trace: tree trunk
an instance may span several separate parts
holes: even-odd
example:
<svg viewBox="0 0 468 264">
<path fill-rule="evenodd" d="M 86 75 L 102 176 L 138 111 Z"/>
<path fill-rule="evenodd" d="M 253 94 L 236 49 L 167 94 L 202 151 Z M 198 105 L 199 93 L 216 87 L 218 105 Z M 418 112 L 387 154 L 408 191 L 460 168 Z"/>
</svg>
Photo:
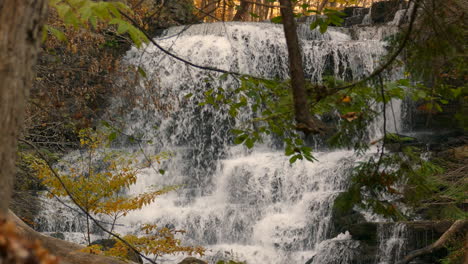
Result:
<svg viewBox="0 0 468 264">
<path fill-rule="evenodd" d="M 22 127 L 26 101 L 32 81 L 33 75 L 33 65 L 35 64 L 40 42 L 42 26 L 46 12 L 47 0 L 0 0 L 0 7 L 0 126 L 0 215 L 5 216 L 7 212 L 11 194 L 12 184 L 14 179 L 16 154 L 17 148 L 17 140 Z"/>
<path fill-rule="evenodd" d="M 305 84 L 305 80 L 302 61 L 302 57 L 293 12 L 293 8 L 290 0 L 280 0 L 281 9 L 281 14 L 283 21 L 283 26 L 287 45 L 291 78 L 291 86 L 293 95 L 294 107 L 295 111 L 296 129 L 302 131 L 307 134 L 311 133 L 316 134 L 325 132 L 325 125 L 312 115 L 310 111 L 310 107 L 308 103 L 307 94 Z"/>
<path fill-rule="evenodd" d="M 449 239 L 455 234 L 460 231 L 465 233 L 465 239 L 467 239 L 466 229 L 468 225 L 468 220 L 456 220 L 452 225 L 437 241 L 430 245 L 421 249 L 415 250 L 411 252 L 397 264 L 407 264 L 416 258 L 423 255 L 430 254 L 436 250 L 442 248 Z"/>
<path fill-rule="evenodd" d="M 322 0 L 322 1 L 318 7 L 318 10 L 317 10 L 319 14 L 321 13 L 327 4 L 328 4 L 329 0 Z"/>
<path fill-rule="evenodd" d="M 233 19 L 233 21 L 241 21 L 245 20 L 245 19 L 248 14 L 248 8 L 249 10 L 250 3 L 245 1 L 241 0 L 241 2 L 238 10 L 235 15 Z"/>
</svg>

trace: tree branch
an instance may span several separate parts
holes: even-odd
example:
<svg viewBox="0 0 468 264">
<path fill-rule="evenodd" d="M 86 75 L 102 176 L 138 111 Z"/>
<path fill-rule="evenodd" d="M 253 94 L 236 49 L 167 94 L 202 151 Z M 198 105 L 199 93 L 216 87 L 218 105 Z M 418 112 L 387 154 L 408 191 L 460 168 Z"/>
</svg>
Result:
<svg viewBox="0 0 468 264">
<path fill-rule="evenodd" d="M 282 5 L 271 5 L 258 2 L 245 0 L 240 0 L 243 2 L 252 4 L 266 7 L 275 8 L 283 8 L 286 6 Z"/>
<path fill-rule="evenodd" d="M 115 233 L 111 232 L 101 225 L 99 221 L 89 214 L 87 210 L 82 207 L 68 189 L 63 181 L 50 163 L 47 159 L 37 147 L 33 144 L 25 140 L 21 140 L 21 142 L 25 143 L 33 148 L 39 156 L 46 164 L 51 171 L 54 177 L 56 177 L 60 184 L 64 189 L 66 193 L 74 204 L 102 230 L 106 233 L 112 236 L 127 246 L 131 250 L 136 254 L 153 264 L 158 264 L 143 254 L 128 242 Z"/>
<path fill-rule="evenodd" d="M 407 264 L 414 259 L 420 256 L 432 253 L 432 252 L 443 247 L 447 241 L 449 239 L 455 234 L 460 231 L 468 227 L 468 220 L 456 220 L 452 225 L 437 241 L 430 245 L 421 249 L 415 250 L 411 252 L 399 262 L 397 263 L 400 264 Z"/>
<path fill-rule="evenodd" d="M 323 134 L 326 129 L 324 124 L 311 113 L 305 84 L 305 80 L 301 50 L 297 33 L 292 4 L 290 0 L 280 0 L 281 7 L 281 15 L 283 19 L 283 26 L 288 52 L 291 81 L 291 88 L 293 96 L 294 107 L 295 111 L 296 129 L 307 134 Z"/>
<path fill-rule="evenodd" d="M 417 16 L 417 12 L 421 0 L 415 0 L 409 24 L 408 29 L 403 40 L 398 48 L 390 57 L 387 61 L 376 69 L 376 70 L 366 77 L 360 80 L 348 85 L 336 88 L 335 92 L 342 90 L 350 88 L 366 82 L 372 79 L 380 74 L 391 65 L 404 49 L 406 45 L 410 38 L 411 33 Z"/>
</svg>

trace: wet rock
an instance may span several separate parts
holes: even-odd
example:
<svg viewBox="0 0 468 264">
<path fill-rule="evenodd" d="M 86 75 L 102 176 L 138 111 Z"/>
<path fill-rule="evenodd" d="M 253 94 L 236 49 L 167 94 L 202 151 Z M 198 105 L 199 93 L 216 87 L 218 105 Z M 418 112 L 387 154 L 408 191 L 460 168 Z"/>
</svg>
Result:
<svg viewBox="0 0 468 264">
<path fill-rule="evenodd" d="M 419 141 L 417 138 L 408 136 L 407 135 L 397 134 L 392 134 L 392 136 L 388 135 L 386 141 L 385 147 L 388 151 L 393 152 L 400 152 L 405 147 L 417 147 L 421 148 L 426 147 L 424 143 Z"/>
<path fill-rule="evenodd" d="M 65 237 L 63 233 L 59 232 L 55 233 L 52 233 L 48 235 L 52 237 L 59 239 L 64 240 L 65 240 Z"/>
<path fill-rule="evenodd" d="M 358 25 L 361 24 L 364 18 L 364 16 L 352 16 L 354 17 L 345 18 L 344 22 L 344 26 L 346 27 L 350 27 L 354 25 Z"/>
<path fill-rule="evenodd" d="M 117 241 L 114 239 L 99 239 L 101 240 L 96 240 L 91 243 L 91 245 L 101 245 L 103 250 L 107 250 L 113 247 Z M 126 257 L 129 260 L 133 262 L 143 264 L 143 260 L 142 259 L 139 255 L 134 252 L 129 250 Z"/>
<path fill-rule="evenodd" d="M 365 223 L 365 219 L 359 212 L 352 210 L 351 210 L 347 212 L 341 212 L 340 210 L 334 209 L 332 215 L 332 225 L 333 231 L 331 235 L 331 237 L 335 237 L 337 235 L 341 233 L 343 233 L 349 230 L 351 226 L 361 223 Z"/>
<path fill-rule="evenodd" d="M 169 13 L 174 20 L 180 24 L 189 24 L 197 22 L 197 18 L 194 16 L 193 9 L 193 2 L 189 0 L 181 0 L 177 1 L 168 1 L 165 5 L 166 8 Z"/>
<path fill-rule="evenodd" d="M 378 224 L 376 223 L 369 222 L 365 222 L 363 223 L 355 224 L 350 226 L 348 230 L 351 235 L 353 239 L 361 241 L 366 244 L 370 246 L 376 246 L 378 242 L 377 236 L 378 232 Z"/>
<path fill-rule="evenodd" d="M 202 260 L 192 257 L 188 257 L 186 258 L 177 264 L 208 264 L 208 263 Z"/>
<path fill-rule="evenodd" d="M 357 7 L 347 7 L 342 11 L 345 13 L 345 17 L 343 18 L 347 18 L 355 16 L 363 16 L 365 15 L 369 12 L 369 8 Z"/>
<path fill-rule="evenodd" d="M 371 10 L 371 18 L 373 23 L 386 23 L 392 21 L 394 17 L 396 12 L 401 8 L 400 3 L 402 1 L 396 0 L 390 0 L 392 1 L 387 1 L 377 2 L 372 5 Z"/>
<path fill-rule="evenodd" d="M 344 13 L 347 15 L 344 17 L 344 21 L 343 25 L 346 27 L 349 27 L 354 25 L 358 25 L 362 24 L 365 15 L 369 13 L 369 8 L 357 7 L 348 7 L 344 9 Z"/>
<path fill-rule="evenodd" d="M 453 154 L 453 148 L 462 147 L 468 143 L 468 137 L 465 136 L 463 131 L 459 130 L 449 130 L 439 130 L 436 132 L 431 131 L 414 133 L 418 140 L 426 145 L 428 150 L 437 152 L 442 153 L 449 151 L 452 156 Z"/>
</svg>

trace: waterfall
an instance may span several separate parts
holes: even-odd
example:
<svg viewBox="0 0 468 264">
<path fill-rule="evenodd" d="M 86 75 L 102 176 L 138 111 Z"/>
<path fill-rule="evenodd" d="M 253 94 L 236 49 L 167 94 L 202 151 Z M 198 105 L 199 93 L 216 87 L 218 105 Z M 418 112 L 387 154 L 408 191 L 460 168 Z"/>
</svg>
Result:
<svg viewBox="0 0 468 264">
<path fill-rule="evenodd" d="M 366 157 L 358 157 L 352 151 L 342 150 L 313 152 L 318 162 L 299 161 L 291 165 L 282 150 L 269 141 L 251 150 L 233 144 L 230 129 L 254 116 L 251 112 L 244 112 L 235 120 L 229 115 L 227 107 L 214 108 L 208 105 L 200 106 L 205 90 L 239 85 L 233 77 L 221 82 L 218 74 L 194 68 L 168 56 L 152 45 L 130 50 L 125 59 L 128 64 L 140 66 L 149 78 L 141 81 L 134 93 L 140 102 L 125 118 L 128 125 L 125 129 L 125 134 L 137 134 L 153 141 L 152 145 L 143 149 L 151 154 L 169 150 L 173 157 L 162 165 L 166 172 L 163 176 L 151 168 L 141 169 L 136 186 L 132 186 L 129 195 L 141 193 L 150 186 L 181 185 L 179 190 L 160 197 L 156 202 L 126 216 L 117 227 L 118 234 L 135 233 L 140 224 L 149 223 L 186 230 L 184 242 L 205 246 L 208 250 L 206 258 L 212 261 L 223 259 L 236 259 L 250 264 L 329 263 L 351 263 L 354 248 L 360 244 L 347 233 L 330 238 L 330 227 L 334 200 L 340 192 L 346 190 L 350 168 Z M 154 40 L 173 53 L 196 64 L 269 78 L 288 78 L 288 57 L 282 26 L 269 23 L 241 23 L 232 22 L 185 26 L 171 28 Z M 390 26 L 351 28 L 331 28 L 323 35 L 316 30 L 311 31 L 306 24 L 299 27 L 306 78 L 319 83 L 328 74 L 344 80 L 356 80 L 369 74 L 381 63 L 386 52 L 385 38 L 396 32 L 396 27 Z M 390 130 L 395 131 L 400 125 L 400 104 L 395 101 L 392 105 L 394 115 L 388 115 Z M 169 256 L 157 260 L 163 263 L 174 263 L 181 256 Z M 386 74 L 389 79 L 397 79 L 402 71 L 398 69 Z M 381 125 L 376 125 L 368 132 L 377 135 L 381 132 Z M 157 107 L 148 107 L 147 101 L 157 100 Z M 115 105 L 126 103 L 115 99 Z M 55 232 L 45 227 L 42 231 Z M 374 148 L 368 155 L 376 153 Z M 130 145 L 127 151 L 134 151 Z"/>
<path fill-rule="evenodd" d="M 389 264 L 394 263 L 398 260 L 402 258 L 405 251 L 405 243 L 407 230 L 406 229 L 406 225 L 402 223 L 392 225 L 386 224 L 379 225 L 379 249 L 382 254 L 378 257 L 378 264 Z"/>
</svg>

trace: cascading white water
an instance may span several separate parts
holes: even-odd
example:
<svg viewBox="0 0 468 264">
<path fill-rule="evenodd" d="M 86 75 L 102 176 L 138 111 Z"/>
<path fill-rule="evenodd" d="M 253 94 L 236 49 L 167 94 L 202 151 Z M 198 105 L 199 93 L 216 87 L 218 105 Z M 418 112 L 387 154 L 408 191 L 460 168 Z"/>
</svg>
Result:
<svg viewBox="0 0 468 264">
<path fill-rule="evenodd" d="M 351 240 L 348 233 L 333 239 L 329 237 L 333 201 L 339 193 L 345 190 L 350 170 L 359 159 L 352 151 L 334 151 L 314 153 L 318 161 L 313 163 L 299 161 L 291 165 L 283 152 L 272 144 L 265 144 L 252 151 L 233 145 L 229 130 L 235 125 L 252 117 L 255 113 L 243 112 L 237 120 L 230 117 L 226 108 L 216 109 L 210 106 L 200 106 L 204 91 L 222 86 L 237 86 L 237 82 L 232 77 L 223 82 L 216 78 L 220 75 L 194 68 L 166 55 L 153 46 L 130 50 L 126 58 L 128 63 L 142 67 L 148 76 L 134 92 L 142 97 L 155 98 L 167 107 L 137 107 L 126 117 L 128 121 L 127 134 L 140 134 L 147 138 L 154 138 L 154 145 L 145 149 L 149 154 L 164 151 L 173 152 L 173 158 L 165 163 L 166 174 L 162 175 L 150 168 L 141 171 L 137 184 L 131 188 L 129 195 L 141 193 L 150 186 L 183 185 L 180 190 L 161 197 L 157 202 L 125 217 L 117 229 L 119 233 L 135 232 L 141 223 L 155 223 L 160 226 L 167 225 L 186 230 L 186 241 L 204 246 L 208 249 L 207 258 L 213 260 L 234 258 L 249 263 L 272 264 L 304 263 L 313 257 L 310 263 L 349 263 L 356 242 Z M 171 28 L 157 42 L 178 56 L 197 64 L 269 78 L 288 78 L 287 53 L 282 26 L 268 23 L 215 23 Z M 348 80 L 358 79 L 370 73 L 378 66 L 386 52 L 384 38 L 395 32 L 396 27 L 364 28 L 353 29 L 331 28 L 323 35 L 304 26 L 299 27 L 306 76 L 313 81 L 321 81 L 325 74 Z M 396 130 L 399 125 L 399 104 L 395 103 L 396 121 L 389 117 Z M 176 256 L 157 260 L 168 263 L 181 258 Z M 370 133 L 378 134 L 382 126 L 376 126 Z M 398 70 L 387 76 L 394 79 L 400 74 Z M 153 82 L 148 86 L 143 83 Z"/>
<path fill-rule="evenodd" d="M 382 254 L 378 257 L 378 264 L 389 264 L 394 263 L 402 257 L 404 252 L 406 236 L 406 225 L 402 223 L 392 225 L 384 224 L 379 225 L 379 249 Z"/>
</svg>

